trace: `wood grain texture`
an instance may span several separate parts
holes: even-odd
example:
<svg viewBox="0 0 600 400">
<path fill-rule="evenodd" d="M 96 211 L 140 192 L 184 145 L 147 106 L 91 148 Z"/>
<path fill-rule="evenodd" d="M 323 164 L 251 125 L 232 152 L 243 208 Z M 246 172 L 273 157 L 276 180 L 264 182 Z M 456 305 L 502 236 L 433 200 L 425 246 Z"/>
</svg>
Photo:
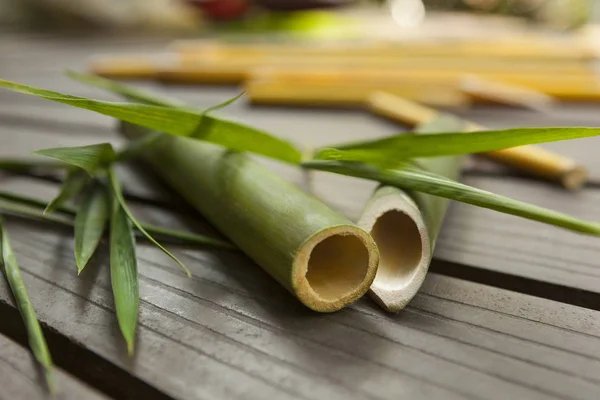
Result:
<svg viewBox="0 0 600 400">
<path fill-rule="evenodd" d="M 318 315 L 305 309 L 276 283 L 241 255 L 192 251 L 179 252 L 195 276 L 189 280 L 155 248 L 139 245 L 141 312 L 137 357 L 128 361 L 115 324 L 106 263 L 100 262 L 77 279 L 72 254 L 71 234 L 9 219 L 8 228 L 40 319 L 66 336 L 138 378 L 177 398 L 263 398 L 268 395 L 281 398 L 395 398 L 402 394 L 412 398 L 563 398 L 592 399 L 600 395 L 600 338 L 597 333 L 597 312 L 550 302 L 454 279 L 433 275 L 408 309 L 397 315 L 384 314 L 367 300 L 336 314 Z M 0 298 L 7 302 L 5 288 L 0 290 Z"/>
<path fill-rule="evenodd" d="M 99 400 L 108 398 L 58 368 L 54 369 L 59 391 L 53 398 L 44 386 L 44 379 L 34 358 L 28 350 L 0 334 L 0 388 L 0 399 L 13 400 L 40 400 L 52 399 L 77 400 L 84 399 Z"/>
<path fill-rule="evenodd" d="M 432 273 L 408 308 L 396 315 L 386 314 L 366 299 L 340 312 L 324 316 L 309 311 L 242 254 L 174 249 L 194 273 L 190 280 L 160 251 L 142 242 L 138 244 L 141 304 L 136 357 L 128 358 L 116 323 L 108 273 L 106 244 L 78 279 L 73 254 L 73 239 L 71 231 L 15 218 L 7 218 L 7 227 L 33 303 L 43 324 L 57 364 L 116 398 L 176 399 L 366 399 L 600 399 L 600 312 L 553 301 Z M 501 276 L 519 276 L 526 285 L 541 281 L 591 293 L 596 301 L 600 292 L 596 252 L 597 240 L 470 206 L 453 204 L 439 240 L 433 270 L 444 262 Z M 81 145 L 103 141 L 121 144 L 111 119 L 42 100 L 0 91 L 0 156 L 19 156 L 41 147 Z M 133 40 L 50 39 L 45 37 L 0 37 L 2 77 L 76 94 L 108 99 L 114 97 L 59 76 L 65 66 L 81 70 L 91 52 L 134 53 L 161 49 L 164 43 Z M 344 111 L 251 107 L 241 100 L 220 113 L 311 147 L 392 134 L 403 128 L 366 113 Z M 569 194 L 548 184 L 527 179 L 500 178 L 506 171 L 494 165 L 479 162 L 468 164 L 465 183 L 598 221 L 598 191 L 591 187 L 578 194 Z M 285 177 L 309 190 L 354 220 L 376 185 L 372 182 L 315 172 L 311 178 L 294 168 L 262 160 Z M 483 108 L 472 110 L 467 116 L 492 127 L 536 125 L 596 125 L 597 113 L 591 108 L 561 108 L 552 116 Z M 202 218 L 177 205 L 177 214 L 138 204 L 133 211 L 144 221 L 215 234 Z M 239 93 L 237 88 L 167 86 L 146 83 L 139 86 L 160 88 L 199 107 L 209 107 Z M 58 189 L 52 181 L 0 175 L 1 188 L 50 199 Z M 172 200 L 166 191 L 137 170 L 119 170 L 128 190 L 140 198 Z M 4 279 L 0 281 L 0 331 L 23 342 L 18 315 Z M 600 177 L 600 165 L 593 151 L 596 139 L 547 145 L 589 164 L 594 178 Z M 27 384 L 16 380 L 15 396 L 28 394 Z"/>
</svg>

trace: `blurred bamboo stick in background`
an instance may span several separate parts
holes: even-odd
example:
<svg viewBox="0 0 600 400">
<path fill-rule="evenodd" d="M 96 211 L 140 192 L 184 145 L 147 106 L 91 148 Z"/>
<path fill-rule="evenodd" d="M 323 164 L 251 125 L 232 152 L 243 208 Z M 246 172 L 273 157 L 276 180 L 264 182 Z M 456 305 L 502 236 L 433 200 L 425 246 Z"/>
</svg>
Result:
<svg viewBox="0 0 600 400">
<path fill-rule="evenodd" d="M 468 96 L 462 93 L 456 88 L 449 86 L 444 87 L 423 85 L 415 82 L 398 84 L 391 84 L 383 82 L 379 84 L 343 83 L 284 81 L 258 78 L 249 80 L 245 85 L 246 95 L 252 103 L 259 104 L 303 106 L 324 106 L 363 107 L 374 89 L 386 90 L 397 95 L 432 106 L 441 107 L 451 107 L 455 108 L 468 106 L 469 102 Z"/>
<path fill-rule="evenodd" d="M 576 190 L 582 187 L 587 179 L 587 170 L 572 160 L 536 146 L 522 146 L 485 153 L 486 156 L 504 164 L 518 168 L 531 174 L 561 183 L 564 187 L 570 190 Z M 379 115 L 413 126 L 432 120 L 438 115 L 438 111 L 386 92 L 375 92 L 370 96 L 368 105 L 370 110 Z M 485 130 L 484 127 L 472 122 L 468 122 L 467 131 Z"/>
<path fill-rule="evenodd" d="M 589 60 L 598 57 L 596 48 L 581 40 L 559 40 L 535 38 L 528 38 L 521 36 L 517 38 L 486 40 L 444 40 L 393 42 L 375 42 L 347 45 L 342 44 L 326 45 L 250 44 L 225 44 L 209 40 L 183 40 L 174 42 L 171 47 L 173 51 L 188 55 L 200 55 L 215 57 L 262 57 L 274 54 L 283 55 L 291 54 L 302 57 L 309 55 L 345 55 L 350 54 L 358 56 L 380 55 L 384 54 L 396 56 L 443 56 L 457 58 L 467 57 L 559 60 Z"/>
</svg>

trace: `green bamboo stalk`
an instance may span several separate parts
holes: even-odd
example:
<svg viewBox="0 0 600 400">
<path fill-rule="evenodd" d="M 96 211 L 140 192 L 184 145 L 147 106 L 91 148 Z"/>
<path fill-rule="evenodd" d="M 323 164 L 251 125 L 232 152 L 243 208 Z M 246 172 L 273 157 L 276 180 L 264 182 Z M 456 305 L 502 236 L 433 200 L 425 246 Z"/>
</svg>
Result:
<svg viewBox="0 0 600 400">
<path fill-rule="evenodd" d="M 431 260 L 435 244 L 449 201 L 443 198 L 412 191 L 405 191 L 396 187 L 383 185 L 378 188 L 366 205 L 357 224 L 371 234 L 378 246 L 381 258 L 377 274 L 369 292 L 370 296 L 382 307 L 388 311 L 396 312 L 404 308 L 417 292 L 424 280 Z M 459 156 L 417 159 L 418 164 L 427 170 L 455 180 L 459 177 L 461 164 L 465 157 Z M 439 114 L 435 119 L 421 125 L 416 129 L 415 133 L 438 132 L 456 132 L 466 128 L 464 121 L 450 115 Z"/>
<path fill-rule="evenodd" d="M 374 278 L 379 259 L 376 245 L 368 234 L 337 213 L 258 163 L 245 153 L 232 152 L 222 147 L 185 138 L 169 136 L 146 150 L 143 157 L 161 177 L 274 278 L 309 308 L 322 312 L 336 311 L 361 297 L 368 289 Z M 123 133 L 131 139 L 138 138 L 150 132 L 137 126 L 123 123 Z"/>
</svg>

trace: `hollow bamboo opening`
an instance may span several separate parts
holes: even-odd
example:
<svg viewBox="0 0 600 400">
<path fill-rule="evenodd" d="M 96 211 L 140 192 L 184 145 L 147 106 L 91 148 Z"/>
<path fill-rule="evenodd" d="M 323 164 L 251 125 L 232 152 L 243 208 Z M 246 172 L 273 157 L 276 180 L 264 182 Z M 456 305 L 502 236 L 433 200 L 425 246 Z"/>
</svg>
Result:
<svg viewBox="0 0 600 400">
<path fill-rule="evenodd" d="M 368 289 L 374 279 L 379 259 L 377 249 L 373 241 L 364 230 L 352 226 L 341 226 L 322 231 L 310 238 L 301 248 L 294 263 L 293 279 L 298 298 L 309 307 L 318 311 L 329 312 L 338 310 L 362 296 Z"/>
<path fill-rule="evenodd" d="M 368 204 L 358 224 L 362 228 L 370 232 L 379 250 L 380 256 L 380 261 L 377 273 L 370 289 L 370 294 L 375 301 L 388 311 L 398 311 L 406 306 L 416 293 L 424 281 L 431 257 L 431 245 L 429 233 L 420 211 L 412 199 L 397 190 L 388 189 L 389 193 Z"/>
<path fill-rule="evenodd" d="M 380 262 L 375 282 L 380 288 L 391 290 L 401 290 L 409 286 L 424 258 L 423 246 L 419 230 L 414 220 L 406 214 L 397 210 L 392 210 L 380 215 L 370 232 L 380 251 Z"/>
</svg>

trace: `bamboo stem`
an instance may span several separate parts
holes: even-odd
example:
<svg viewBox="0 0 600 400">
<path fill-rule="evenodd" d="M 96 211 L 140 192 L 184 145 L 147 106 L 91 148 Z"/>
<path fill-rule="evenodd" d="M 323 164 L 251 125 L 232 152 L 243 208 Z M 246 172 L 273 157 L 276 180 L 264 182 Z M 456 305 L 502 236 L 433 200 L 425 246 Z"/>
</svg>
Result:
<svg viewBox="0 0 600 400">
<path fill-rule="evenodd" d="M 144 158 L 160 176 L 267 272 L 309 308 L 322 312 L 336 311 L 361 297 L 368 289 L 374 279 L 379 259 L 377 247 L 368 233 L 258 163 L 245 153 L 233 153 L 222 147 L 187 138 L 168 136 L 158 144 L 151 145 L 144 154 Z M 134 125 L 123 124 L 123 133 L 130 138 L 140 137 L 146 132 Z"/>
<path fill-rule="evenodd" d="M 301 57 L 313 55 L 346 56 L 350 54 L 356 56 L 389 55 L 394 57 L 411 56 L 444 56 L 450 58 L 463 58 L 468 57 L 525 60 L 537 59 L 546 61 L 569 60 L 589 60 L 598 57 L 596 49 L 584 42 L 580 41 L 559 42 L 537 38 L 525 38 L 520 36 L 514 39 L 497 39 L 492 42 L 490 40 L 420 41 L 396 43 L 374 42 L 361 45 L 345 45 L 301 46 L 273 44 L 224 44 L 216 41 L 202 40 L 181 40 L 172 44 L 171 48 L 178 53 L 188 55 L 201 55 L 207 57 L 263 57 L 275 54 L 280 55 L 291 55 Z"/>
<path fill-rule="evenodd" d="M 380 254 L 380 262 L 378 270 L 369 292 L 370 296 L 383 308 L 387 311 L 396 312 L 404 308 L 417 292 L 425 278 L 432 255 L 432 245 L 428 230 L 423 216 L 414 200 L 401 190 L 390 186 L 383 186 L 377 189 L 365 207 L 357 225 L 370 232 L 378 247 Z"/>
<path fill-rule="evenodd" d="M 545 111 L 556 102 L 553 97 L 536 90 L 531 89 L 520 85 L 508 84 L 481 78 L 473 75 L 467 75 L 460 80 L 459 85 L 461 91 L 469 95 L 476 101 L 488 101 L 503 104 L 518 106 L 539 111 Z"/>
<path fill-rule="evenodd" d="M 570 190 L 580 189 L 585 183 L 587 179 L 587 169 L 572 160 L 536 146 L 522 146 L 485 153 L 486 156 L 504 164 L 518 168 L 533 175 L 561 183 L 564 187 Z M 435 110 L 399 97 L 393 94 L 384 92 L 375 92 L 370 96 L 368 104 L 370 110 L 377 114 L 412 126 L 432 120 L 439 113 Z M 467 131 L 482 130 L 486 128 L 472 122 L 468 122 Z"/>
<path fill-rule="evenodd" d="M 319 106 L 363 107 L 373 90 L 387 90 L 399 96 L 436 107 L 449 107 L 458 108 L 467 106 L 469 102 L 468 96 L 456 88 L 439 86 L 432 87 L 414 82 L 403 84 L 397 84 L 382 82 L 375 84 L 362 84 L 361 82 L 347 83 L 308 82 L 262 79 L 252 79 L 246 83 L 245 87 L 247 96 L 252 103 L 259 104 L 306 106 L 312 107 Z"/>
<path fill-rule="evenodd" d="M 381 186 L 375 192 L 365 207 L 357 225 L 371 233 L 380 250 L 380 263 L 376 277 L 370 289 L 370 296 L 386 311 L 396 312 L 404 308 L 417 292 L 424 280 L 432 258 L 434 246 L 446 212 L 448 200 L 443 198 L 416 192 L 406 192 L 398 188 L 389 186 Z M 464 157 L 459 156 L 418 159 L 419 164 L 427 170 L 451 179 L 458 179 Z M 414 133 L 459 131 L 464 128 L 465 122 L 449 115 L 439 114 L 419 127 Z"/>
</svg>

